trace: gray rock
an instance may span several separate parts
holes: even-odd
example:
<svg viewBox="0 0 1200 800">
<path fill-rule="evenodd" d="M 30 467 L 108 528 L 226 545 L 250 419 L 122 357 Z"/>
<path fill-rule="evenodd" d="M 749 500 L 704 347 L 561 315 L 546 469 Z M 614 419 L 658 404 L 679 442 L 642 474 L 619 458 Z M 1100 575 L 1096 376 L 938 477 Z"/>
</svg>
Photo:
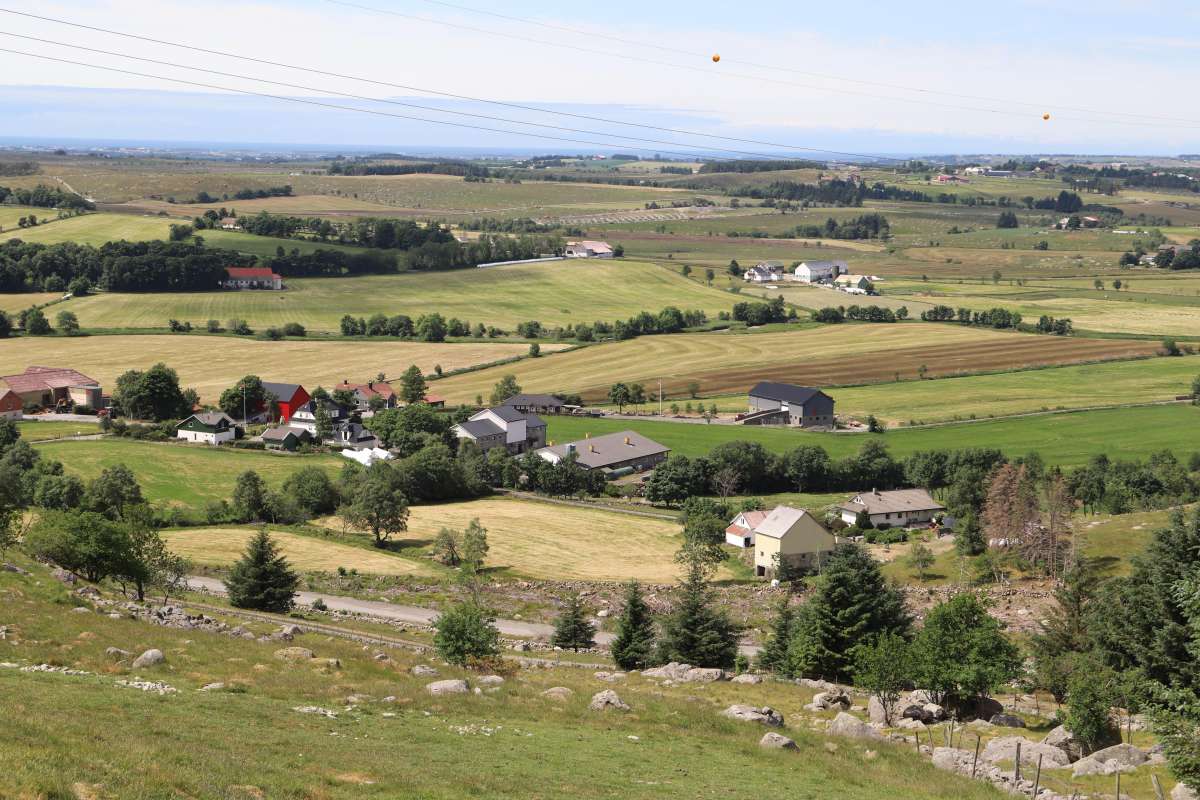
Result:
<svg viewBox="0 0 1200 800">
<path fill-rule="evenodd" d="M 0 568 L 4 571 L 22 575 L 29 575 L 30 573 L 22 568 L 14 564 L 7 562 L 2 563 L 4 564 L 0 564 Z"/>
<path fill-rule="evenodd" d="M 983 761 L 993 764 L 1007 761 L 1015 763 L 1016 757 L 1017 745 L 1020 744 L 1022 764 L 1036 765 L 1040 755 L 1045 768 L 1069 767 L 1070 761 L 1066 753 L 1057 747 L 1033 741 L 1017 736 L 1009 736 L 993 739 L 987 743 L 981 755 Z"/>
<path fill-rule="evenodd" d="M 749 673 L 742 673 L 731 678 L 731 683 L 742 684 L 760 684 L 764 681 L 761 675 Z"/>
<path fill-rule="evenodd" d="M 644 677 L 659 679 L 668 679 L 678 681 L 682 681 L 688 670 L 692 669 L 692 665 L 675 662 L 671 662 L 665 665 L 645 670 L 642 673 Z"/>
<path fill-rule="evenodd" d="M 455 694 L 465 694 L 469 692 L 469 688 L 466 680 L 456 679 L 450 679 L 430 683 L 426 685 L 426 691 L 430 694 L 436 696 Z"/>
<path fill-rule="evenodd" d="M 820 692 L 813 696 L 812 704 L 821 710 L 828 710 L 836 708 L 843 711 L 848 711 L 852 705 L 851 698 L 843 690 L 839 690 Z"/>
<path fill-rule="evenodd" d="M 225 690 L 226 684 L 222 682 L 215 682 L 204 685 L 199 691 L 205 692 L 214 691 L 220 691 Z"/>
<path fill-rule="evenodd" d="M 78 614 L 89 614 L 93 612 L 90 608 L 81 606 L 79 607 L 75 607 L 71 609 L 72 612 Z"/>
<path fill-rule="evenodd" d="M 541 696 L 557 701 L 564 702 L 573 696 L 574 692 L 570 688 L 560 686 L 558 687 L 553 687 L 542 692 Z"/>
<path fill-rule="evenodd" d="M 1200 793 L 1190 788 L 1182 783 L 1178 783 L 1174 788 L 1170 796 L 1171 800 L 1200 800 Z"/>
<path fill-rule="evenodd" d="M 1056 747 L 1064 751 L 1072 762 L 1079 760 L 1083 754 L 1083 745 L 1065 726 L 1060 725 L 1049 732 L 1041 743 Z"/>
<path fill-rule="evenodd" d="M 439 675 L 438 670 L 428 665 L 419 664 L 412 667 L 410 671 L 414 676 L 429 677 Z"/>
<path fill-rule="evenodd" d="M 826 731 L 829 735 L 848 738 L 871 739 L 878 739 L 882 738 L 878 731 L 869 724 L 843 711 L 838 713 L 836 717 L 828 724 Z"/>
<path fill-rule="evenodd" d="M 771 727 L 782 727 L 784 723 L 782 715 L 770 707 L 766 706 L 760 708 L 742 704 L 733 704 L 722 712 L 723 716 L 740 721 L 760 723 Z"/>
<path fill-rule="evenodd" d="M 594 673 L 594 677 L 602 681 L 611 683 L 623 680 L 628 676 L 623 672 L 617 672 L 599 671 Z"/>
<path fill-rule="evenodd" d="M 129 651 L 114 647 L 108 647 L 105 651 L 105 655 L 116 660 L 122 660 L 128 658 L 132 655 Z"/>
<path fill-rule="evenodd" d="M 292 646 L 275 651 L 274 657 L 281 660 L 293 662 L 312 660 L 315 655 L 313 651 L 307 648 Z"/>
<path fill-rule="evenodd" d="M 624 711 L 630 710 L 630 706 L 623 702 L 614 690 L 604 690 L 595 694 L 592 698 L 589 704 L 589 709 L 593 711 L 606 711 L 610 709 Z"/>
<path fill-rule="evenodd" d="M 1094 775 L 1109 775 L 1118 772 L 1132 771 L 1146 762 L 1149 758 L 1146 753 L 1129 744 L 1117 744 L 1094 753 L 1076 762 L 1073 772 L 1074 777 Z"/>
<path fill-rule="evenodd" d="M 55 579 L 65 584 L 74 584 L 77 580 L 77 576 L 73 573 L 67 570 L 60 568 L 55 568 L 51 574 Z"/>
<path fill-rule="evenodd" d="M 973 758 L 973 752 L 950 747 L 935 747 L 932 756 L 932 762 L 935 767 L 946 771 L 957 772 L 962 770 L 962 766 L 965 762 L 969 768 L 970 762 Z"/>
<path fill-rule="evenodd" d="M 906 730 L 921 731 L 926 730 L 926 724 L 917 719 L 909 718 L 901 718 L 895 727 Z"/>
<path fill-rule="evenodd" d="M 503 677 L 496 675 L 487 675 L 479 678 L 476 682 L 483 687 L 494 687 L 502 684 L 506 681 Z"/>
<path fill-rule="evenodd" d="M 822 680 L 818 680 L 805 678 L 796 679 L 798 684 L 804 687 L 821 691 L 835 691 L 840 688 L 835 684 Z"/>
<path fill-rule="evenodd" d="M 1021 728 L 1026 728 L 1025 722 L 1019 717 L 1013 714 L 997 713 L 990 718 L 990 724 L 1002 727 Z"/>
<path fill-rule="evenodd" d="M 280 633 L 292 637 L 301 635 L 304 631 L 300 626 L 293 624 L 285 624 L 280 628 Z"/>
<path fill-rule="evenodd" d="M 165 657 L 161 650 L 155 649 L 149 649 L 136 658 L 132 664 L 132 669 L 142 669 L 160 664 L 165 662 Z"/>
<path fill-rule="evenodd" d="M 873 695 L 869 698 L 867 705 L 868 718 L 871 723 L 884 725 L 889 724 L 896 725 L 902 717 L 905 706 L 900 703 L 891 704 L 890 714 L 884 704 L 877 696 Z"/>
<path fill-rule="evenodd" d="M 709 683 L 726 679 L 726 674 L 723 669 L 713 668 L 692 668 L 686 671 L 682 680 L 686 682 Z"/>
<path fill-rule="evenodd" d="M 759 746 L 766 749 L 776 749 L 797 750 L 799 749 L 795 741 L 787 737 L 775 732 L 766 732 L 760 740 Z"/>
</svg>

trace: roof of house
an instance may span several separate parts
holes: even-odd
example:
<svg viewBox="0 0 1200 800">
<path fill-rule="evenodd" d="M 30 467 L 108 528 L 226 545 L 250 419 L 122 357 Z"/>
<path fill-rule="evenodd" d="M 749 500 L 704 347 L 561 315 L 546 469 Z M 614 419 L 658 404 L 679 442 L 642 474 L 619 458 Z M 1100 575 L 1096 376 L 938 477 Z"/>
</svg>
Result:
<svg viewBox="0 0 1200 800">
<path fill-rule="evenodd" d="M 194 414 L 187 419 L 195 419 L 203 425 L 211 427 L 215 427 L 219 425 L 224 421 L 230 425 L 234 425 L 235 421 L 225 413 L 219 412 L 205 412 Z M 189 420 L 185 419 L 180 423 L 180 427 Z"/>
<path fill-rule="evenodd" d="M 820 389 L 765 381 L 757 384 L 750 390 L 749 395 L 753 397 L 757 397 L 784 402 L 793 403 L 802 405 L 816 395 L 822 393 Z"/>
<path fill-rule="evenodd" d="M 533 414 L 529 414 L 519 411 L 508 404 L 489 408 L 477 413 L 477 417 L 485 411 L 490 411 L 506 423 L 518 422 L 524 420 L 526 423 L 527 427 L 545 427 L 546 423 L 539 417 Z"/>
<path fill-rule="evenodd" d="M 24 373 L 14 375 L 0 376 L 0 380 L 16 393 L 24 393 L 42 390 L 80 386 L 95 387 L 100 386 L 97 381 L 72 369 L 37 366 L 29 366 Z"/>
<path fill-rule="evenodd" d="M 547 394 L 517 394 L 505 401 L 502 405 L 507 407 L 524 406 L 553 407 L 557 408 L 564 405 L 562 401 L 553 395 Z"/>
<path fill-rule="evenodd" d="M 612 248 L 608 243 L 600 241 L 595 241 L 585 240 L 576 242 L 569 242 L 567 246 L 581 246 L 595 253 L 601 253 L 612 252 Z"/>
<path fill-rule="evenodd" d="M 740 513 L 726 529 L 726 533 L 732 533 L 736 534 L 751 531 L 765 520 L 769 512 L 762 510 L 752 510 Z M 738 525 L 736 521 L 738 517 L 743 518 L 747 524 L 746 526 Z"/>
<path fill-rule="evenodd" d="M 853 274 L 843 274 L 835 278 L 835 282 L 842 283 L 856 283 L 863 280 L 869 280 L 868 276 Z"/>
<path fill-rule="evenodd" d="M 269 441 L 283 441 L 289 436 L 295 436 L 302 439 L 311 437 L 309 433 L 306 429 L 288 426 L 279 426 L 266 430 L 262 435 L 262 439 Z"/>
<path fill-rule="evenodd" d="M 331 418 L 336 418 L 346 416 L 348 412 L 346 408 L 329 398 L 319 398 L 310 400 L 294 411 L 298 414 L 305 412 L 311 413 L 315 417 L 318 407 L 322 407 L 330 414 Z"/>
<path fill-rule="evenodd" d="M 470 420 L 459 423 L 456 427 L 473 438 L 478 439 L 502 434 L 504 431 L 492 421 L 484 419 L 478 420 Z"/>
<path fill-rule="evenodd" d="M 869 514 L 877 514 L 944 510 L 944 506 L 933 499 L 926 490 L 917 488 L 879 492 L 880 491 L 863 492 L 840 506 L 844 509 L 856 512 L 865 511 Z"/>
<path fill-rule="evenodd" d="M 352 384 L 347 381 L 343 381 L 342 383 L 334 387 L 334 390 L 347 390 L 360 392 L 366 396 L 378 395 L 382 397 L 391 397 L 395 395 L 395 391 L 389 383 L 377 381 L 372 381 L 365 384 Z"/>
<path fill-rule="evenodd" d="M 234 217 L 225 217 L 221 219 L 221 225 L 227 225 L 231 224 L 238 225 L 238 220 Z"/>
<path fill-rule="evenodd" d="M 757 266 L 775 270 L 783 269 L 785 266 L 784 262 L 777 260 L 767 260 L 755 265 Z"/>
<path fill-rule="evenodd" d="M 800 263 L 796 268 L 806 267 L 810 269 L 828 269 L 837 266 L 845 265 L 848 262 L 835 260 L 807 260 Z"/>
<path fill-rule="evenodd" d="M 258 267 L 227 267 L 226 270 L 230 279 L 249 278 L 264 278 L 273 279 L 281 277 L 268 268 Z"/>
<path fill-rule="evenodd" d="M 271 382 L 263 381 L 262 385 L 265 390 L 275 396 L 277 400 L 284 401 L 290 400 L 303 387 L 298 384 Z"/>
<path fill-rule="evenodd" d="M 573 445 L 579 465 L 589 468 L 601 468 L 614 464 L 645 457 L 670 452 L 669 448 L 631 430 L 620 432 L 559 445 L 550 446 L 538 451 L 553 453 L 561 458 L 567 455 L 569 447 Z"/>
<path fill-rule="evenodd" d="M 781 505 L 772 510 L 754 529 L 755 535 L 762 535 L 777 539 L 782 537 L 802 518 L 809 513 L 805 510 Z"/>
</svg>

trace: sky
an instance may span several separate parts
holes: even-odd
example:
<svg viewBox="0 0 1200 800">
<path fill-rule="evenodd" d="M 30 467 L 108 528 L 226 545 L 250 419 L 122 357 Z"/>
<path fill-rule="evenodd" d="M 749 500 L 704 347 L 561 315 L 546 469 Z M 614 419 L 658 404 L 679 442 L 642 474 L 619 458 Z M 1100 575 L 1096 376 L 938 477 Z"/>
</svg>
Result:
<svg viewBox="0 0 1200 800">
<path fill-rule="evenodd" d="M 1176 154 L 1200 152 L 1200 110 L 1188 101 L 1200 76 L 1200 4 L 1183 0 L 1095 0 L 1083 6 L 1055 0 L 862 2 L 802 3 L 767 0 L 755 3 L 608 0 L 604 3 L 459 0 L 211 0 L 202 4 L 137 0 L 0 0 L 0 46 L 23 54 L 0 52 L 0 137 L 381 146 L 408 152 L 433 147 L 522 147 L 557 152 L 610 148 L 693 152 L 701 146 L 726 148 L 728 157 L 786 153 L 817 155 L 804 147 L 847 152 Z M 317 75 L 57 24 L 6 12 L 15 11 L 376 81 Z M 440 98 L 421 89 L 600 117 L 595 121 Z M 222 76 L 131 60 L 128 55 L 230 73 Z M 523 126 L 507 119 L 582 129 L 584 133 Z M 473 124 L 493 130 L 470 130 L 401 116 Z M 635 125 L 671 126 L 688 134 L 648 130 Z M 229 90 L 309 99 L 307 104 Z M 502 121 L 470 118 L 467 113 L 505 117 Z M 82 62 L 70 64 L 38 59 L 37 55 Z M 100 66 L 146 73 L 136 77 Z"/>
</svg>

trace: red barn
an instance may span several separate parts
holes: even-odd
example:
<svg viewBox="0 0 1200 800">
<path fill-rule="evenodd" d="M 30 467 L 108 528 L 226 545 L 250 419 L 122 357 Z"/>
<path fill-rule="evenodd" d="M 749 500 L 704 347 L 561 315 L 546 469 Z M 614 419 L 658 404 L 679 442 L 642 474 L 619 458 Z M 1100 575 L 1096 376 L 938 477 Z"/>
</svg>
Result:
<svg viewBox="0 0 1200 800">
<path fill-rule="evenodd" d="M 0 419 L 21 419 L 23 406 L 21 397 L 11 390 L 0 387 Z"/>
<path fill-rule="evenodd" d="M 280 417 L 283 422 L 287 422 L 295 412 L 311 400 L 310 396 L 304 388 L 297 384 L 266 382 L 262 384 L 266 391 L 276 397 Z"/>
</svg>

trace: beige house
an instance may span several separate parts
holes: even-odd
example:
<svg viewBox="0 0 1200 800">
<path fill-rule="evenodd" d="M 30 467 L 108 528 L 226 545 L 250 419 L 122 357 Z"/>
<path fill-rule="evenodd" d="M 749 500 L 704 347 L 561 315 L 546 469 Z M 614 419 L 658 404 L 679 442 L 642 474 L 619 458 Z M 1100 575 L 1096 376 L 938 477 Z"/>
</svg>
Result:
<svg viewBox="0 0 1200 800">
<path fill-rule="evenodd" d="M 928 524 L 935 516 L 945 512 L 946 508 L 935 500 L 925 489 L 916 488 L 881 492 L 874 490 L 860 494 L 840 506 L 842 520 L 848 524 L 855 524 L 860 513 L 866 513 L 873 526 L 908 527 Z"/>
<path fill-rule="evenodd" d="M 755 527 L 753 540 L 755 573 L 759 577 L 774 577 L 779 565 L 786 563 L 802 569 L 815 569 L 819 567 L 821 558 L 832 551 L 837 543 L 835 537 L 806 510 L 785 506 L 778 506 L 768 514 L 764 520 Z"/>
</svg>

